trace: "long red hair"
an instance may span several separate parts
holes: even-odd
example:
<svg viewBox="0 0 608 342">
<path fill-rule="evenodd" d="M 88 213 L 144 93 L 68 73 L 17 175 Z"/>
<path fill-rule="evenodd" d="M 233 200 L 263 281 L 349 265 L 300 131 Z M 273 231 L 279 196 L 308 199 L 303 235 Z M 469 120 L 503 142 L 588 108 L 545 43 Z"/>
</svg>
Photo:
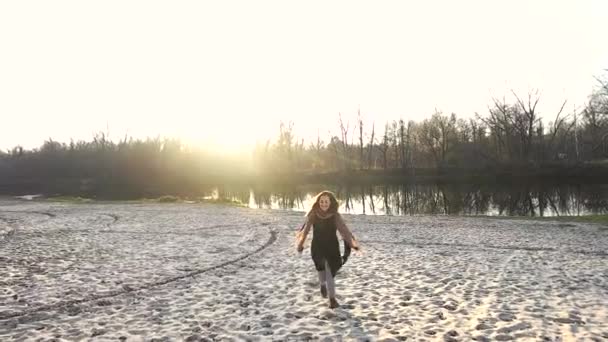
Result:
<svg viewBox="0 0 608 342">
<path fill-rule="evenodd" d="M 307 213 L 306 216 L 314 219 L 314 214 L 321 213 L 319 202 L 321 197 L 326 196 L 330 199 L 330 205 L 326 213 L 328 217 L 338 212 L 339 204 L 334 193 L 328 190 L 324 190 L 319 193 L 315 196 L 313 204 L 310 209 Z"/>
</svg>

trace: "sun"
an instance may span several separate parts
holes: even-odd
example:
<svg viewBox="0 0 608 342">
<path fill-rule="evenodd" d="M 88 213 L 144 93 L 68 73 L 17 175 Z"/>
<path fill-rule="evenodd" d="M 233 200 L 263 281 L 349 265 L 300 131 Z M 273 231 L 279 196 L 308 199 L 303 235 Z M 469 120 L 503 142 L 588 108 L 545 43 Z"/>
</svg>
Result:
<svg viewBox="0 0 608 342">
<path fill-rule="evenodd" d="M 250 153 L 255 148 L 256 144 L 264 144 L 268 141 L 275 141 L 278 134 L 279 121 L 272 125 L 273 120 L 253 119 L 251 115 L 236 113 L 223 115 L 203 116 L 193 115 L 183 119 L 179 128 L 175 130 L 178 134 L 177 138 L 179 138 L 187 144 L 196 146 L 219 153 L 236 154 Z"/>
</svg>

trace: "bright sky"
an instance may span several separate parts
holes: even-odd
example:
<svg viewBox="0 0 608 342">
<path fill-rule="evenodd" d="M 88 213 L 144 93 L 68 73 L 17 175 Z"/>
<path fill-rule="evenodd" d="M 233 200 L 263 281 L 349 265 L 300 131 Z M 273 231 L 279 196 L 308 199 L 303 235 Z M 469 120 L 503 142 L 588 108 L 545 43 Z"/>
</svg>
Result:
<svg viewBox="0 0 608 342">
<path fill-rule="evenodd" d="M 568 98 L 568 109 L 582 106 L 603 70 L 608 68 L 608 1 L 519 0 L 439 1 L 150 1 L 4 1 L 0 2 L 0 149 L 9 149 L 19 144 L 27 148 L 36 147 L 50 137 L 57 141 L 91 140 L 94 132 L 109 130 L 112 138 L 158 136 L 179 137 L 191 143 L 214 143 L 233 148 L 276 137 L 280 121 L 293 121 L 296 135 L 312 140 L 319 133 L 326 142 L 330 131 L 337 134 L 339 111 L 353 123 L 359 106 L 366 122 L 375 121 L 377 128 L 395 119 L 422 121 L 437 109 L 463 117 L 472 117 L 474 112 L 486 113 L 492 97 L 504 97 L 513 89 L 523 97 L 532 89 L 541 89 L 540 112 L 551 119 L 563 100 Z"/>
</svg>

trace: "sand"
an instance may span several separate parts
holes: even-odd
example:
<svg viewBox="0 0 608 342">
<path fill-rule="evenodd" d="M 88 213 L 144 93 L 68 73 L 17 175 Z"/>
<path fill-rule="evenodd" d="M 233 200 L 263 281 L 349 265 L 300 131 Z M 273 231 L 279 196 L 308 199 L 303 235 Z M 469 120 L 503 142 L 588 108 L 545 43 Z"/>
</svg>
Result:
<svg viewBox="0 0 608 342">
<path fill-rule="evenodd" d="M 215 205 L 95 203 L 77 204 L 1 199 L 0 204 L 0 341 L 47 341 L 211 341 L 215 340 L 258 341 L 341 340 L 368 341 L 606 341 L 608 332 L 608 228 L 590 224 L 436 216 L 382 216 L 344 215 L 365 250 L 352 256 L 336 278 L 340 308 L 332 310 L 320 294 L 309 250 L 299 255 L 293 248 L 294 231 L 302 222 L 301 212 L 260 210 Z"/>
</svg>

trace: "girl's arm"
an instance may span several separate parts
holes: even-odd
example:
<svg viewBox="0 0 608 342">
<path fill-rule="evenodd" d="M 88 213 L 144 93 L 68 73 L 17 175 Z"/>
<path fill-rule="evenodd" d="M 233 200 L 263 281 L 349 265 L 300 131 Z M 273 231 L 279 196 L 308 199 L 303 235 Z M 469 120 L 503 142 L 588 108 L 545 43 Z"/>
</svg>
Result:
<svg viewBox="0 0 608 342">
<path fill-rule="evenodd" d="M 344 246 L 344 253 L 342 257 L 342 262 L 343 264 L 346 263 L 346 262 L 349 257 L 351 253 L 351 248 L 349 244 L 345 241 L 343 242 Z"/>
<path fill-rule="evenodd" d="M 312 220 L 308 216 L 303 227 L 296 235 L 296 247 L 298 252 L 301 252 L 303 249 L 304 243 L 306 240 L 308 234 L 312 225 Z"/>
<path fill-rule="evenodd" d="M 359 249 L 359 245 L 352 233 L 343 220 L 341 215 L 337 214 L 336 215 L 336 225 L 339 232 L 344 241 L 346 241 L 352 249 L 358 250 Z"/>
</svg>

